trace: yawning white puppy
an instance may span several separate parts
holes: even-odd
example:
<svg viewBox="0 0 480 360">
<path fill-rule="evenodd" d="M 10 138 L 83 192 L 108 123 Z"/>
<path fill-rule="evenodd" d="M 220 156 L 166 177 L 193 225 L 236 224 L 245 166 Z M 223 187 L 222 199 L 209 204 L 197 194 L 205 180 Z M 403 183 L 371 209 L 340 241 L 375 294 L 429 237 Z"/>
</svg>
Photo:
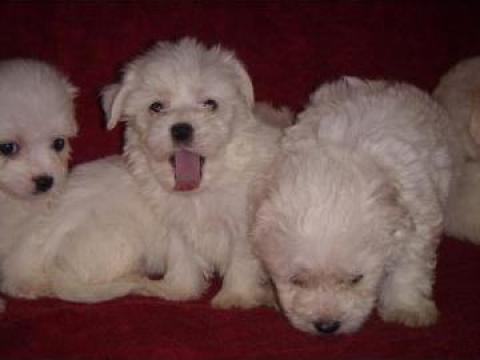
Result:
<svg viewBox="0 0 480 360">
<path fill-rule="evenodd" d="M 253 87 L 245 69 L 232 53 L 217 47 L 208 48 L 191 39 L 185 39 L 176 43 L 162 42 L 126 66 L 121 83 L 107 87 L 103 99 L 110 129 L 120 121 L 127 121 L 125 156 L 129 172 L 121 159 L 111 158 L 83 165 L 73 171 L 59 210 L 28 239 L 17 253 L 6 261 L 4 290 L 12 295 L 32 297 L 51 295 L 69 300 L 93 302 L 133 293 L 158 296 L 174 300 L 192 299 L 201 295 L 209 278 L 216 272 L 223 276 L 223 287 L 213 301 L 219 307 L 252 307 L 271 300 L 269 291 L 264 286 L 264 275 L 257 259 L 252 254 L 248 237 L 253 214 L 250 200 L 253 183 L 273 157 L 281 130 L 258 120 L 253 113 Z M 260 112 L 275 122 L 284 122 L 287 113 L 270 111 L 263 108 Z M 149 274 L 163 274 L 163 280 L 148 280 Z"/>
<path fill-rule="evenodd" d="M 76 90 L 63 75 L 49 65 L 35 60 L 15 59 L 0 62 L 0 264 L 19 240 L 25 228 L 25 223 L 29 218 L 46 214 L 53 205 L 57 196 L 62 191 L 68 168 L 69 148 L 69 138 L 76 134 L 77 126 L 74 119 L 73 100 Z"/>
<path fill-rule="evenodd" d="M 255 232 L 255 247 L 270 273 L 277 289 L 281 306 L 292 324 L 301 330 L 316 334 L 349 333 L 358 329 L 376 304 L 384 320 L 395 321 L 411 326 L 424 326 L 436 321 L 437 311 L 432 298 L 436 251 L 442 228 L 442 214 L 452 176 L 452 149 L 449 143 L 450 132 L 446 115 L 428 95 L 409 85 L 347 78 L 320 87 L 312 96 L 310 105 L 299 116 L 299 122 L 287 131 L 280 154 L 265 181 L 264 200 L 260 202 Z"/>
<path fill-rule="evenodd" d="M 217 47 L 208 48 L 188 38 L 176 43 L 160 43 L 147 53 L 131 62 L 126 68 L 121 83 L 110 86 L 104 93 L 104 103 L 109 118 L 108 125 L 111 129 L 120 121 L 127 121 L 127 129 L 125 150 L 130 169 L 144 196 L 155 210 L 167 233 L 159 242 L 167 242 L 167 253 L 146 262 L 162 264 L 157 270 L 165 274 L 159 285 L 159 294 L 169 299 L 188 299 L 198 297 L 205 288 L 207 279 L 217 271 L 223 278 L 223 287 L 212 303 L 220 307 L 251 307 L 264 301 L 263 276 L 258 261 L 252 254 L 248 240 L 249 226 L 253 215 L 250 202 L 252 184 L 273 157 L 280 131 L 257 121 L 253 114 L 254 97 L 252 83 L 245 69 L 232 53 Z"/>
</svg>

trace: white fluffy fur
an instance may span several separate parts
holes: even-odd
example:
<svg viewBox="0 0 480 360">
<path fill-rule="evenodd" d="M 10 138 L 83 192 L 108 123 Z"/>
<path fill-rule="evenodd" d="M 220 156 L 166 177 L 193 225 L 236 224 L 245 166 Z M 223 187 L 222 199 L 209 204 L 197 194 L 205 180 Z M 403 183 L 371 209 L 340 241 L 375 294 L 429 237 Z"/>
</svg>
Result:
<svg viewBox="0 0 480 360">
<path fill-rule="evenodd" d="M 436 89 L 434 95 L 440 103 L 444 105 L 448 112 L 456 133 L 454 138 L 462 145 L 461 174 L 458 182 L 453 189 L 449 198 L 445 216 L 446 230 L 448 234 L 461 239 L 467 239 L 480 245 L 480 56 L 462 61 L 451 69 L 443 76 Z"/>
<path fill-rule="evenodd" d="M 109 86 L 104 92 L 103 101 L 110 129 L 119 121 L 127 121 L 125 156 L 127 167 L 118 157 L 83 165 L 74 171 L 58 211 L 36 235 L 31 237 L 7 262 L 4 290 L 13 295 L 33 297 L 49 294 L 68 300 L 94 302 L 132 293 L 159 296 L 174 300 L 185 300 L 200 296 L 210 276 L 217 271 L 223 278 L 223 287 L 212 302 L 217 307 L 252 307 L 269 300 L 269 293 L 262 284 L 264 276 L 258 261 L 253 255 L 247 238 L 253 214 L 249 200 L 252 184 L 273 157 L 281 131 L 258 121 L 253 114 L 254 101 L 252 84 L 244 68 L 233 54 L 218 47 L 208 48 L 191 39 L 184 39 L 176 43 L 162 42 L 127 65 L 120 83 Z M 190 192 L 173 191 L 173 173 L 169 158 L 177 146 L 170 137 L 170 127 L 177 122 L 189 122 L 195 128 L 195 136 L 188 149 L 201 153 L 206 158 L 200 187 Z M 154 101 L 165 103 L 165 109 L 158 113 L 148 110 Z M 203 105 L 206 99 L 215 99 L 219 105 L 216 111 Z M 148 280 L 147 274 L 164 274 L 163 280 Z M 272 116 L 284 117 L 285 113 L 267 112 Z"/>
<path fill-rule="evenodd" d="M 436 250 L 442 228 L 442 213 L 452 175 L 452 149 L 448 143 L 450 134 L 447 117 L 442 110 L 428 95 L 409 85 L 347 78 L 320 87 L 312 96 L 309 106 L 299 115 L 297 124 L 287 130 L 280 153 L 264 183 L 264 199 L 260 202 L 254 234 L 254 245 L 275 283 L 282 309 L 295 327 L 310 333 L 348 333 L 359 329 L 375 305 L 385 321 L 396 321 L 411 326 L 429 325 L 436 320 L 437 310 L 432 298 Z"/>
<path fill-rule="evenodd" d="M 0 62 L 0 144 L 16 144 L 18 151 L 11 155 L 0 154 L 0 265 L 18 241 L 24 230 L 24 224 L 29 218 L 47 213 L 53 206 L 58 193 L 62 191 L 66 176 L 70 148 L 67 140 L 76 134 L 77 126 L 74 118 L 73 101 L 76 90 L 63 75 L 49 65 L 38 61 L 26 59 L 14 59 Z M 52 176 L 54 182 L 49 191 L 37 193 L 34 180 L 37 176 Z M 52 143 L 59 138 L 65 139 L 65 148 L 59 152 L 52 148 Z"/>
</svg>

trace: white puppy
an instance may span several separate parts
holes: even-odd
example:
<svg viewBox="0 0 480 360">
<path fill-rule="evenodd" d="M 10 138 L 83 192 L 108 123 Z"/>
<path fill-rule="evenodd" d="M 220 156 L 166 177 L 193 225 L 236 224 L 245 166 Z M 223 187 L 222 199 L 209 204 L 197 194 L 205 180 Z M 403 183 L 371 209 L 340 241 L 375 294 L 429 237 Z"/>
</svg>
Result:
<svg viewBox="0 0 480 360">
<path fill-rule="evenodd" d="M 376 304 L 383 320 L 400 322 L 410 326 L 424 326 L 435 322 L 437 311 L 431 297 L 434 274 L 436 249 L 442 229 L 442 213 L 452 175 L 452 156 L 448 141 L 448 121 L 442 109 L 424 93 L 410 85 L 347 78 L 320 87 L 312 96 L 310 105 L 299 116 L 299 122 L 288 130 L 278 157 L 265 181 L 264 199 L 260 202 L 254 234 L 255 248 L 269 271 L 276 286 L 281 306 L 294 326 L 304 331 L 317 334 L 348 333 L 358 329 Z"/>
<path fill-rule="evenodd" d="M 258 260 L 252 254 L 248 239 L 249 226 L 253 216 L 250 201 L 253 183 L 273 157 L 281 131 L 258 121 L 253 115 L 254 95 L 251 80 L 242 65 L 233 54 L 218 47 L 208 48 L 187 37 L 177 43 L 160 43 L 144 55 L 134 60 L 127 66 L 121 83 L 110 86 L 104 93 L 104 104 L 109 117 L 108 125 L 111 129 L 120 121 L 127 121 L 126 145 L 125 150 L 130 169 L 143 195 L 150 203 L 168 233 L 158 242 L 166 244 L 167 252 L 146 259 L 147 265 L 165 274 L 163 280 L 159 283 L 158 294 L 169 299 L 191 299 L 199 296 L 205 288 L 207 279 L 216 271 L 223 277 L 223 287 L 213 300 L 214 305 L 220 307 L 250 307 L 263 303 L 265 294 L 262 284 L 263 276 Z"/>
<path fill-rule="evenodd" d="M 444 75 L 435 90 L 434 95 L 440 103 L 444 105 L 449 113 L 452 124 L 456 131 L 455 139 L 462 144 L 461 174 L 457 185 L 453 188 L 449 199 L 445 216 L 446 233 L 458 238 L 470 240 L 480 245 L 480 56 L 462 61 Z"/>
<path fill-rule="evenodd" d="M 126 66 L 122 82 L 108 87 L 104 94 L 104 104 L 108 117 L 108 125 L 110 129 L 120 121 L 127 121 L 125 155 L 131 176 L 119 159 L 109 159 L 81 166 L 72 173 L 66 193 L 55 216 L 13 256 L 7 260 L 4 290 L 12 295 L 33 297 L 49 294 L 69 300 L 93 302 L 131 293 L 159 296 L 176 301 L 200 297 L 210 276 L 217 272 L 224 277 L 224 285 L 213 301 L 219 307 L 251 307 L 267 301 L 269 293 L 263 285 L 264 276 L 258 260 L 253 256 L 247 237 L 253 215 L 250 201 L 252 184 L 273 157 L 281 131 L 258 121 L 253 114 L 253 88 L 245 69 L 232 53 L 218 47 L 208 48 L 189 38 L 176 43 L 162 42 Z M 149 280 L 146 274 L 164 274 L 161 281 Z M 278 112 L 278 123 L 286 118 L 285 112 Z M 26 264 L 38 264 L 25 272 Z M 276 117 L 276 113 L 267 111 L 267 116 Z"/>
<path fill-rule="evenodd" d="M 67 173 L 70 148 L 68 139 L 77 133 L 77 126 L 74 118 L 73 101 L 76 90 L 65 77 L 52 67 L 39 61 L 24 59 L 14 59 L 0 62 L 0 241 L 0 264 L 16 244 L 24 229 L 26 220 L 34 216 L 39 216 L 49 211 L 63 187 Z"/>
</svg>

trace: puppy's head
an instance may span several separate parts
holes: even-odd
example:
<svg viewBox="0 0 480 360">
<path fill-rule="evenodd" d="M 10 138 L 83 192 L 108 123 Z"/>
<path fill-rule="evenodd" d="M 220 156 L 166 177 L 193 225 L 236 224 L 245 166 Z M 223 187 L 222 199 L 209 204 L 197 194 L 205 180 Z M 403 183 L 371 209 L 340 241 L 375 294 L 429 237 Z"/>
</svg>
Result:
<svg viewBox="0 0 480 360">
<path fill-rule="evenodd" d="M 59 190 L 64 182 L 68 167 L 69 149 L 69 138 L 75 135 L 77 131 L 77 126 L 74 118 L 73 101 L 76 91 L 66 78 L 49 65 L 34 60 L 17 59 L 0 62 L 0 191 L 18 198 L 31 200 L 44 199 Z"/>
<path fill-rule="evenodd" d="M 336 334 L 353 332 L 361 326 L 373 308 L 377 297 L 377 290 L 396 245 L 394 238 L 410 226 L 404 211 L 397 204 L 395 191 L 376 167 L 361 159 L 356 159 L 354 154 L 347 155 L 329 154 L 327 149 L 308 149 L 294 154 L 290 154 L 277 164 L 276 174 L 272 179 L 268 192 L 257 213 L 257 221 L 254 231 L 254 248 L 268 270 L 277 289 L 281 307 L 292 324 L 299 329 L 314 334 Z"/>
<path fill-rule="evenodd" d="M 249 76 L 242 65 L 233 54 L 218 47 L 208 48 L 192 39 L 187 38 L 175 43 L 160 42 L 152 49 L 126 66 L 121 83 L 108 86 L 103 93 L 103 104 L 108 120 L 107 127 L 112 128 L 120 121 L 128 121 L 126 152 L 130 155 L 140 150 L 147 157 L 158 181 L 169 191 L 186 191 L 202 188 L 213 177 L 211 164 L 223 154 L 226 146 L 231 140 L 236 130 L 250 116 L 253 104 L 253 88 Z M 130 157 L 135 162 L 135 155 Z"/>
</svg>

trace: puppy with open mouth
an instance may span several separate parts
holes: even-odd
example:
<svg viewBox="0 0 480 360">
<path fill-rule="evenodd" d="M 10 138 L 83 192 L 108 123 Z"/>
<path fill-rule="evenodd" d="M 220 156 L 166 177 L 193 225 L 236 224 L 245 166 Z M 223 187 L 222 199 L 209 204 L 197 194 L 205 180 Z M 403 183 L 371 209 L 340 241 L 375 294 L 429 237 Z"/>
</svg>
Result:
<svg viewBox="0 0 480 360">
<path fill-rule="evenodd" d="M 252 217 L 251 200 L 253 183 L 272 159 L 281 131 L 260 121 L 253 115 L 254 96 L 252 83 L 243 66 L 232 53 L 217 47 L 207 48 L 192 39 L 187 38 L 175 43 L 159 43 L 155 48 L 127 65 L 121 83 L 109 86 L 104 93 L 104 106 L 108 115 L 108 125 L 111 129 L 120 121 L 127 121 L 125 153 L 130 170 L 139 185 L 140 191 L 155 210 L 159 221 L 169 233 L 160 241 L 168 244 L 160 270 L 165 275 L 158 287 L 159 295 L 171 299 L 188 299 L 198 297 L 207 285 L 206 279 L 216 272 L 223 276 L 223 287 L 212 303 L 220 307 L 250 307 L 264 302 L 263 274 L 259 263 L 251 251 L 248 239 L 249 228 Z M 158 262 L 158 258 L 147 257 L 147 263 Z"/>
<path fill-rule="evenodd" d="M 69 139 L 77 133 L 77 125 L 74 117 L 73 102 L 76 90 L 66 77 L 50 65 L 36 60 L 26 59 L 13 59 L 0 62 L 0 264 L 18 243 L 25 229 L 25 223 L 32 217 L 43 216 L 51 211 L 63 189 L 68 170 L 68 162 L 70 150 Z"/>
<path fill-rule="evenodd" d="M 120 121 L 127 121 L 124 156 L 104 159 L 81 165 L 73 170 L 59 209 L 8 261 L 2 290 L 14 296 L 38 297 L 46 292 L 40 293 L 34 289 L 48 289 L 49 295 L 72 301 L 95 302 L 133 293 L 161 297 L 172 300 L 185 300 L 199 297 L 208 284 L 208 279 L 216 273 L 223 275 L 223 287 L 212 302 L 217 307 L 250 307 L 271 302 L 271 291 L 265 284 L 265 276 L 258 260 L 252 253 L 248 236 L 252 218 L 253 183 L 273 158 L 281 133 L 280 127 L 267 124 L 288 123 L 290 114 L 264 105 L 258 107 L 260 115 L 255 115 L 252 83 L 243 66 L 232 53 L 217 46 L 209 48 L 188 37 L 177 42 L 161 42 L 126 66 L 120 83 L 107 86 L 103 93 L 103 104 L 111 129 Z M 37 285 L 39 272 L 47 280 L 42 286 Z M 152 274 L 163 276 L 161 280 L 149 279 Z"/>
</svg>

